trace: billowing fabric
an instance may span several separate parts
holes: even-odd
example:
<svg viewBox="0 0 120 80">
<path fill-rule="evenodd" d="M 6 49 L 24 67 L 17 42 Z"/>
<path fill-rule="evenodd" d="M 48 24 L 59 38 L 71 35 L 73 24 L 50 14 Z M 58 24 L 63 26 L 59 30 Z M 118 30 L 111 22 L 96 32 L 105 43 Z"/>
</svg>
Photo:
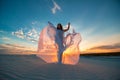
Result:
<svg viewBox="0 0 120 80">
<path fill-rule="evenodd" d="M 78 63 L 80 54 L 79 47 L 79 43 L 80 45 L 81 38 L 80 34 L 75 32 L 74 30 L 73 33 L 69 33 L 65 36 L 67 37 L 64 37 L 64 32 L 60 30 L 58 30 L 54 27 L 52 23 L 49 23 L 48 26 L 45 27 L 41 32 L 39 38 L 38 47 L 38 51 L 37 56 L 44 60 L 45 62 L 50 63 L 59 63 L 59 59 L 62 58 L 62 61 L 60 61 L 64 64 L 71 64 L 73 65 Z"/>
</svg>

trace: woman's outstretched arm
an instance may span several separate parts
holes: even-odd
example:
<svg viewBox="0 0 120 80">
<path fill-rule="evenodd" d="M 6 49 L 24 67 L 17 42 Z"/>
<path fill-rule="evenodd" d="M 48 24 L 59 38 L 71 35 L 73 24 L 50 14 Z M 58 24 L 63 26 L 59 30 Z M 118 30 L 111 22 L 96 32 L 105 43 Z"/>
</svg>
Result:
<svg viewBox="0 0 120 80">
<path fill-rule="evenodd" d="M 63 30 L 64 32 L 68 31 L 70 27 L 70 23 L 68 23 L 68 28 Z"/>
</svg>

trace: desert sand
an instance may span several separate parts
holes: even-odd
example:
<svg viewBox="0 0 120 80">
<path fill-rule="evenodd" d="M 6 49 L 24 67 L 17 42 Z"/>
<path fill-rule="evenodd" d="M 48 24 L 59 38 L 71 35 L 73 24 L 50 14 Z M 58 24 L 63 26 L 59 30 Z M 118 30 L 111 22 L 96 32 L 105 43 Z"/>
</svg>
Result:
<svg viewBox="0 0 120 80">
<path fill-rule="evenodd" d="M 120 63 L 120 56 L 114 56 L 102 57 L 104 56 L 96 57 L 87 57 L 81 56 L 78 64 L 76 65 L 72 65 L 54 64 L 50 64 L 46 63 L 35 55 L 0 55 L 0 80 L 120 80 L 120 75 L 119 77 L 120 71 L 119 73 Z"/>
</svg>

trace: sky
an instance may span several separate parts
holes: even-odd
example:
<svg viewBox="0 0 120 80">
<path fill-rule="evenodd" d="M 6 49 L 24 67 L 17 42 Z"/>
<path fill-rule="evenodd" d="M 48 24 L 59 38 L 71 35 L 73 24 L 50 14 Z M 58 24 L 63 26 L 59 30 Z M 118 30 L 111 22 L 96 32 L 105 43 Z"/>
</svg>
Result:
<svg viewBox="0 0 120 80">
<path fill-rule="evenodd" d="M 39 34 L 44 27 L 48 25 L 48 21 L 49 21 L 55 25 L 56 27 L 57 23 L 61 23 L 65 28 L 69 21 L 71 24 L 70 30 L 69 32 L 74 28 L 77 32 L 81 34 L 82 40 L 79 46 L 82 54 L 87 53 L 93 52 L 95 53 L 104 52 L 119 52 L 120 50 L 120 1 L 118 0 L 0 0 L 0 53 L 3 54 L 1 53 L 8 54 L 6 53 L 15 54 L 32 54 L 36 52 L 37 50 Z"/>
</svg>

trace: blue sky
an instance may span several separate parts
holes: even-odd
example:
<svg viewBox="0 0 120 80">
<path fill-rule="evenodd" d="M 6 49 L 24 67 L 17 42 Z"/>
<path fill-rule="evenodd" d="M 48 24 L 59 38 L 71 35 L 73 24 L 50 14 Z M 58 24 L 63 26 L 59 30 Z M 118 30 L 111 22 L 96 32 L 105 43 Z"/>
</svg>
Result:
<svg viewBox="0 0 120 80">
<path fill-rule="evenodd" d="M 48 21 L 51 21 L 56 27 L 57 23 L 61 23 L 65 26 L 69 21 L 71 24 L 71 28 L 74 28 L 77 32 L 81 33 L 82 39 L 82 41 L 80 45 L 81 50 L 83 50 L 83 51 L 90 48 L 105 45 L 114 45 L 118 43 L 119 45 L 120 41 L 120 1 L 118 0 L 1 0 L 0 3 L 0 38 L 1 36 L 0 44 L 5 44 L 18 45 L 25 46 L 24 44 L 28 45 L 29 46 L 34 47 L 35 51 L 37 48 L 37 41 L 33 41 L 36 40 L 37 40 L 39 33 L 47 24 Z M 33 33 L 31 37 L 27 38 L 25 38 L 25 35 L 30 35 L 30 33 Z"/>
</svg>

